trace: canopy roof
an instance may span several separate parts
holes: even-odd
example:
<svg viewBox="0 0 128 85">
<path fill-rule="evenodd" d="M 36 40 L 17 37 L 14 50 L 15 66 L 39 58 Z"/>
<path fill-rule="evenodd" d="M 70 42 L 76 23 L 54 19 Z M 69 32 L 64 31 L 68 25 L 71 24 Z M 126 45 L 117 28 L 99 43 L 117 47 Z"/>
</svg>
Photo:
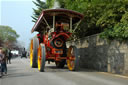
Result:
<svg viewBox="0 0 128 85">
<path fill-rule="evenodd" d="M 40 31 L 44 29 L 46 29 L 47 24 L 46 24 L 44 19 L 42 18 L 44 17 L 49 25 L 52 26 L 53 24 L 53 16 L 55 16 L 55 20 L 56 22 L 59 21 L 66 23 L 70 23 L 70 17 L 72 17 L 72 24 L 74 24 L 81 20 L 83 17 L 83 15 L 77 12 L 71 10 L 63 9 L 46 9 L 48 10 L 43 10 L 37 21 L 33 27 L 31 31 L 32 32 L 36 31 Z"/>
</svg>

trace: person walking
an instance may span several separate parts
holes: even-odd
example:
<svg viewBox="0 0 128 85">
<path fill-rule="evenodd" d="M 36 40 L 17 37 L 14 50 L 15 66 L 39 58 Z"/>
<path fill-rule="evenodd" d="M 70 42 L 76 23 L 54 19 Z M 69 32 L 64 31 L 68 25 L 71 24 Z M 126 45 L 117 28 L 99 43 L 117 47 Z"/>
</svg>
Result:
<svg viewBox="0 0 128 85">
<path fill-rule="evenodd" d="M 2 73 L 3 71 L 6 75 L 7 73 L 7 66 L 6 59 L 7 61 L 6 51 L 4 50 L 2 50 L 3 57 L 2 62 L 1 66 L 2 64 Z"/>
<path fill-rule="evenodd" d="M 0 79 L 2 77 L 2 73 L 1 62 L 0 63 Z M 1 57 L 1 56 L 0 55 L 0 57 Z"/>
<path fill-rule="evenodd" d="M 7 65 L 8 63 L 11 64 L 11 60 L 12 56 L 11 50 L 10 49 L 9 54 L 7 61 Z"/>
<path fill-rule="evenodd" d="M 3 73 L 7 74 L 7 68 L 6 59 L 5 52 L 2 48 L 1 53 L 1 73 L 3 76 Z"/>
<path fill-rule="evenodd" d="M 0 47 L 0 79 L 3 75 L 2 70 L 2 61 L 3 57 L 2 52 L 2 47 Z"/>
<path fill-rule="evenodd" d="M 9 51 L 7 48 L 5 52 L 6 59 L 7 65 L 8 63 Z"/>
<path fill-rule="evenodd" d="M 27 58 L 27 54 L 26 56 L 27 53 L 25 49 L 25 47 L 23 51 L 22 50 L 22 54 L 21 59 L 23 57 Z"/>
<path fill-rule="evenodd" d="M 1 76 L 2 78 L 4 71 L 6 75 L 7 73 L 7 68 L 6 59 L 5 52 L 1 46 L 0 51 L 0 57 L 1 69 L 0 67 L 1 72 Z"/>
</svg>

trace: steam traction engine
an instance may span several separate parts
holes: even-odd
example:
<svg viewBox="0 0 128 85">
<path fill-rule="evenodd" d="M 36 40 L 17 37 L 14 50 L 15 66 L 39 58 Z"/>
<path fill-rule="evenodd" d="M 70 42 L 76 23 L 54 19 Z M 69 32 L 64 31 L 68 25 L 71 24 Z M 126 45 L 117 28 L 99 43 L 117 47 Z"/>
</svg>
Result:
<svg viewBox="0 0 128 85">
<path fill-rule="evenodd" d="M 50 62 L 55 62 L 57 68 L 63 68 L 66 63 L 67 63 L 68 69 L 72 71 L 77 70 L 78 68 L 78 54 L 77 49 L 75 46 L 71 46 L 68 48 L 67 49 L 66 42 L 68 38 L 70 38 L 72 33 L 71 33 L 65 30 L 68 30 L 66 29 L 73 30 L 73 25 L 79 22 L 83 17 L 83 15 L 77 12 L 71 11 L 72 10 L 60 9 L 48 9 L 50 10 L 46 10 L 42 11 L 42 12 L 34 26 L 31 32 L 37 31 L 39 33 L 31 40 L 30 51 L 30 64 L 32 68 L 38 67 L 38 70 L 42 72 L 43 72 L 45 67 L 45 63 L 47 60 L 50 64 Z"/>
</svg>

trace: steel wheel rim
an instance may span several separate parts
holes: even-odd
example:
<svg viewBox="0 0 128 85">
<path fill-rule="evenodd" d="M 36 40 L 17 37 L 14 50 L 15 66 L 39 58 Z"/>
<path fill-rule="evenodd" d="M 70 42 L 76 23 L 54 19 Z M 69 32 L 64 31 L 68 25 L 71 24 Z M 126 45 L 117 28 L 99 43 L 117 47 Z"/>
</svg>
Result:
<svg viewBox="0 0 128 85">
<path fill-rule="evenodd" d="M 33 62 L 33 40 L 31 40 L 30 51 L 30 65 L 32 68 Z"/>
<path fill-rule="evenodd" d="M 75 64 L 75 57 L 73 53 L 73 51 L 74 51 L 72 47 L 71 46 L 68 50 L 68 56 L 69 58 L 67 60 L 67 65 L 70 71 L 71 69 L 71 71 L 74 70 Z"/>
<path fill-rule="evenodd" d="M 41 55 L 42 57 L 41 50 L 41 46 L 39 46 L 38 51 L 38 70 L 42 69 L 41 68 Z"/>
</svg>

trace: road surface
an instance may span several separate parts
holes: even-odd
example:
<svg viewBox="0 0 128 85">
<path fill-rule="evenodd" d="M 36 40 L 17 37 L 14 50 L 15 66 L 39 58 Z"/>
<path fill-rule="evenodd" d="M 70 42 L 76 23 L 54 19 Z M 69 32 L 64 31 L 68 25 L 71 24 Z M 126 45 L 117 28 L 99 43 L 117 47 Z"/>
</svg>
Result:
<svg viewBox="0 0 128 85">
<path fill-rule="evenodd" d="M 1 80 L 0 78 L 0 85 L 128 85 L 128 78 L 126 77 L 122 77 L 111 74 L 99 72 L 97 72 L 86 70 L 78 72 L 74 72 L 68 71 L 68 69 L 67 68 L 61 69 L 57 69 L 54 64 L 50 65 L 47 65 L 45 71 L 46 72 L 37 72 L 39 71 L 35 68 L 30 68 L 29 63 L 29 59 L 24 59 L 26 58 L 20 59 L 21 58 L 17 58 L 12 60 L 12 64 L 8 64 L 8 75 L 4 76 Z"/>
</svg>

